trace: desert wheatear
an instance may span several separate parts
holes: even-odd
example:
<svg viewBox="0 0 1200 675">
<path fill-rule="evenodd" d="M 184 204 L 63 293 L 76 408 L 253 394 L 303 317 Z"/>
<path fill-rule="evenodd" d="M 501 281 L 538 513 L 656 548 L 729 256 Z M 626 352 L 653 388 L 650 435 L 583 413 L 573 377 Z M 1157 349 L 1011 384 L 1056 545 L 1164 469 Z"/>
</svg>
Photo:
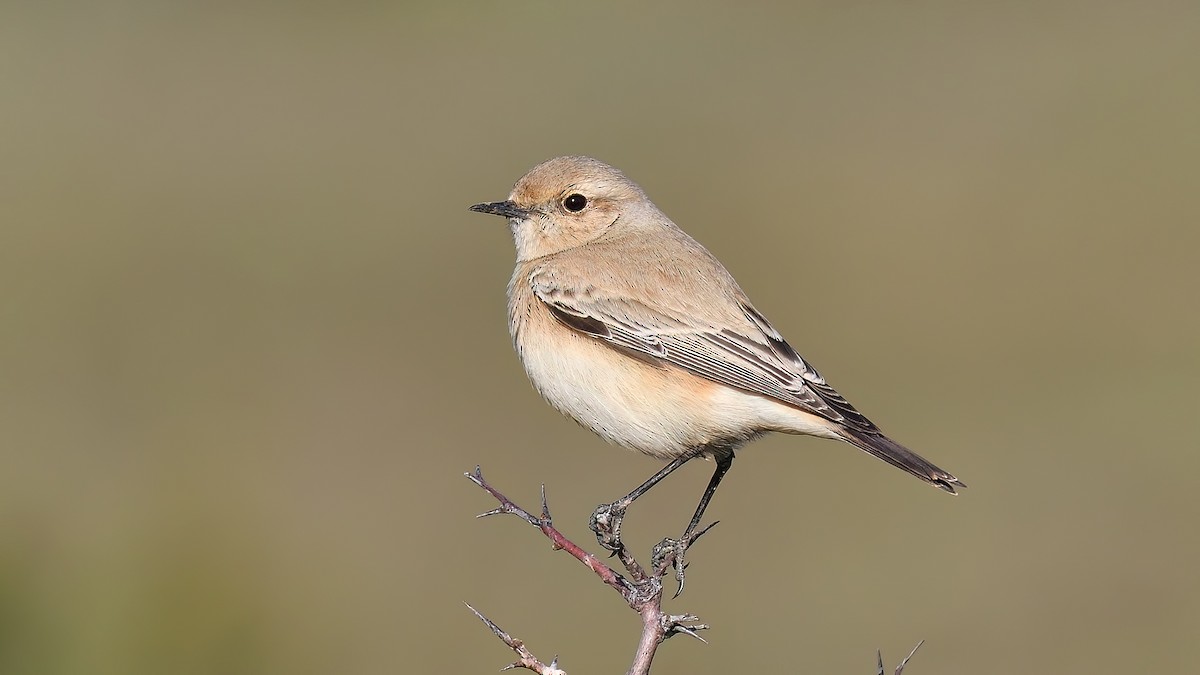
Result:
<svg viewBox="0 0 1200 675">
<path fill-rule="evenodd" d="M 516 244 L 517 264 L 508 288 L 510 329 L 518 354 L 533 385 L 551 405 L 613 443 L 671 462 L 624 498 L 598 508 L 591 525 L 604 547 L 620 550 L 620 522 L 628 505 L 674 470 L 696 456 L 715 459 L 716 469 L 682 538 L 663 542 L 673 551 L 677 576 L 682 584 L 683 559 L 707 505 L 741 445 L 767 432 L 804 434 L 845 441 L 949 493 L 965 484 L 891 439 L 848 402 L 792 348 L 753 305 L 719 261 L 662 213 L 636 184 L 614 168 L 594 159 L 575 156 L 547 160 L 521 177 L 506 201 L 476 204 L 471 210 L 506 217 Z"/>
</svg>

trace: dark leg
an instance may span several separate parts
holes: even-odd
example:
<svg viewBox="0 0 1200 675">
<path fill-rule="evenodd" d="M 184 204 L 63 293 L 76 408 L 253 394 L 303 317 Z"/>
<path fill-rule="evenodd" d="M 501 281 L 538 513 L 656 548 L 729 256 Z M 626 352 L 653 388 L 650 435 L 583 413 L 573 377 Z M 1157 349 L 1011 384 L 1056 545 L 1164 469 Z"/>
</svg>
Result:
<svg viewBox="0 0 1200 675">
<path fill-rule="evenodd" d="M 721 454 L 716 457 L 716 466 L 713 474 L 704 492 L 693 516 L 682 538 L 686 539 L 694 533 L 701 520 L 706 509 L 719 484 L 732 465 L 734 456 L 732 452 Z"/>
<path fill-rule="evenodd" d="M 703 448 L 698 448 L 675 459 L 628 494 L 612 503 L 598 506 L 590 519 L 589 527 L 596 535 L 599 543 L 606 549 L 615 553 L 623 548 L 620 538 L 621 523 L 628 507 L 636 500 L 673 472 L 702 453 Z M 701 507 L 694 519 L 693 526 L 699 519 L 715 485 L 710 482 L 710 491 L 706 491 L 701 503 Z M 719 482 L 719 477 L 714 476 L 714 481 Z M 719 472 L 724 475 L 724 469 Z M 725 470 L 729 469 L 727 464 Z"/>
<path fill-rule="evenodd" d="M 674 567 L 679 586 L 675 594 L 676 598 L 683 590 L 686 564 L 684 558 L 688 548 L 716 522 L 697 532 L 697 528 L 710 501 L 721 481 L 732 465 L 734 455 L 732 451 L 716 454 L 716 467 L 691 520 L 684 533 L 678 540 L 667 538 L 654 547 L 652 567 L 657 571 L 670 555 L 670 564 Z"/>
</svg>

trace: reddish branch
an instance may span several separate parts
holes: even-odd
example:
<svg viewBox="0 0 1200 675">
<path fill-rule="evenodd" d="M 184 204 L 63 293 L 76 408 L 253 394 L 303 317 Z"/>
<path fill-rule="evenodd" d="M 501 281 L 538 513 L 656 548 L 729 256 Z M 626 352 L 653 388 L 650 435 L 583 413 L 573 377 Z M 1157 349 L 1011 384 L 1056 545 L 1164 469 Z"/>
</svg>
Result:
<svg viewBox="0 0 1200 675">
<path fill-rule="evenodd" d="M 618 551 L 618 557 L 629 576 L 624 576 L 568 539 L 554 527 L 547 503 L 544 485 L 542 489 L 542 507 L 540 516 L 534 515 L 514 503 L 493 487 L 483 477 L 480 468 L 476 467 L 475 471 L 464 475 L 499 501 L 499 506 L 478 517 L 505 514 L 518 516 L 540 530 L 552 543 L 554 549 L 565 551 L 592 571 L 607 585 L 619 593 L 627 604 L 641 616 L 643 628 L 635 656 L 627 675 L 647 675 L 658 647 L 664 640 L 676 634 L 685 634 L 703 640 L 696 631 L 707 629 L 708 625 L 695 623 L 699 618 L 693 615 L 668 615 L 662 611 L 663 578 L 674 562 L 670 553 L 657 560 L 649 572 L 623 548 Z M 524 668 L 543 675 L 567 675 L 558 666 L 557 655 L 548 665 L 535 657 L 520 639 L 514 638 L 469 604 L 468 608 L 485 623 L 494 634 L 517 654 L 518 659 L 503 669 Z M 895 668 L 894 675 L 900 675 L 923 641 Z M 885 675 L 882 656 L 879 655 L 877 675 Z M 706 529 L 693 535 L 693 540 L 703 534 Z"/>
<path fill-rule="evenodd" d="M 685 634 L 702 640 L 696 631 L 709 628 L 704 624 L 696 624 L 697 617 L 689 614 L 671 615 L 662 612 L 663 576 L 671 567 L 671 559 L 660 561 L 650 574 L 625 550 L 620 551 L 618 557 L 628 574 L 628 578 L 619 573 L 596 556 L 582 549 L 555 528 L 547 504 L 544 485 L 542 491 L 542 508 L 540 516 L 536 516 L 517 505 L 492 486 L 483 477 L 480 468 L 476 467 L 475 471 L 466 475 L 470 480 L 493 496 L 499 503 L 498 507 L 482 514 L 478 517 L 505 514 L 518 516 L 538 529 L 550 540 L 556 550 L 564 550 L 595 573 L 604 583 L 618 592 L 627 604 L 641 616 L 643 628 L 641 637 L 629 675 L 647 675 L 659 644 L 674 634 Z M 497 636 L 518 654 L 519 659 L 509 667 L 523 667 L 539 673 L 561 675 L 556 659 L 548 666 L 539 661 L 526 649 L 521 641 L 511 637 L 479 612 L 471 608 Z"/>
</svg>

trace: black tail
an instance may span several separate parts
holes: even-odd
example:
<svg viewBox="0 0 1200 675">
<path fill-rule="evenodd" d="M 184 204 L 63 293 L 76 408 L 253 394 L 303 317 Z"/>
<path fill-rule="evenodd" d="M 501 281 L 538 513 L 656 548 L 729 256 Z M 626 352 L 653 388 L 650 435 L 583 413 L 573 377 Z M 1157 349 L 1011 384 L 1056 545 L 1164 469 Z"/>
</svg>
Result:
<svg viewBox="0 0 1200 675">
<path fill-rule="evenodd" d="M 846 441 L 880 459 L 952 494 L 957 494 L 956 487 L 967 487 L 960 480 L 877 431 L 860 431 L 843 428 L 838 431 Z"/>
</svg>

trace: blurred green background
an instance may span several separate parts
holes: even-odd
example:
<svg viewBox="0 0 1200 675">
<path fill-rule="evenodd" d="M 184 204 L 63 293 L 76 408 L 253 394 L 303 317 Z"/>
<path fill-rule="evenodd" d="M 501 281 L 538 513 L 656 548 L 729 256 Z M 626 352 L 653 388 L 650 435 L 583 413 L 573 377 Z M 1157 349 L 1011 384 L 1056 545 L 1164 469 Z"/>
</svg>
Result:
<svg viewBox="0 0 1200 675">
<path fill-rule="evenodd" d="M 512 656 L 461 604 L 467 600 L 571 673 L 625 672 L 639 631 L 638 619 L 583 569 L 516 519 L 472 519 L 494 504 L 461 476 L 478 463 L 501 490 L 532 508 L 544 481 L 561 529 L 591 547 L 587 515 L 650 475 L 659 463 L 608 446 L 540 403 L 510 350 L 503 295 L 514 255 L 504 224 L 466 206 L 503 197 L 526 169 L 555 154 L 588 153 L 623 168 L 669 215 L 724 260 L 756 303 L 836 387 L 887 430 L 972 486 L 955 500 L 839 443 L 775 436 L 745 448 L 709 514 L 723 522 L 692 552 L 687 593 L 668 607 L 710 621 L 709 645 L 674 639 L 659 653 L 659 671 L 870 673 L 876 647 L 893 663 L 924 637 L 910 673 L 1184 673 L 1194 669 L 1200 624 L 1197 386 L 1200 381 L 1200 45 L 1196 3 L 811 3 L 751 9 L 716 3 L 131 3 L 4 3 L 0 21 L 0 671 L 4 674 L 492 672 Z M 632 510 L 627 537 L 639 552 L 684 526 L 710 468 L 690 465 Z"/>
</svg>

